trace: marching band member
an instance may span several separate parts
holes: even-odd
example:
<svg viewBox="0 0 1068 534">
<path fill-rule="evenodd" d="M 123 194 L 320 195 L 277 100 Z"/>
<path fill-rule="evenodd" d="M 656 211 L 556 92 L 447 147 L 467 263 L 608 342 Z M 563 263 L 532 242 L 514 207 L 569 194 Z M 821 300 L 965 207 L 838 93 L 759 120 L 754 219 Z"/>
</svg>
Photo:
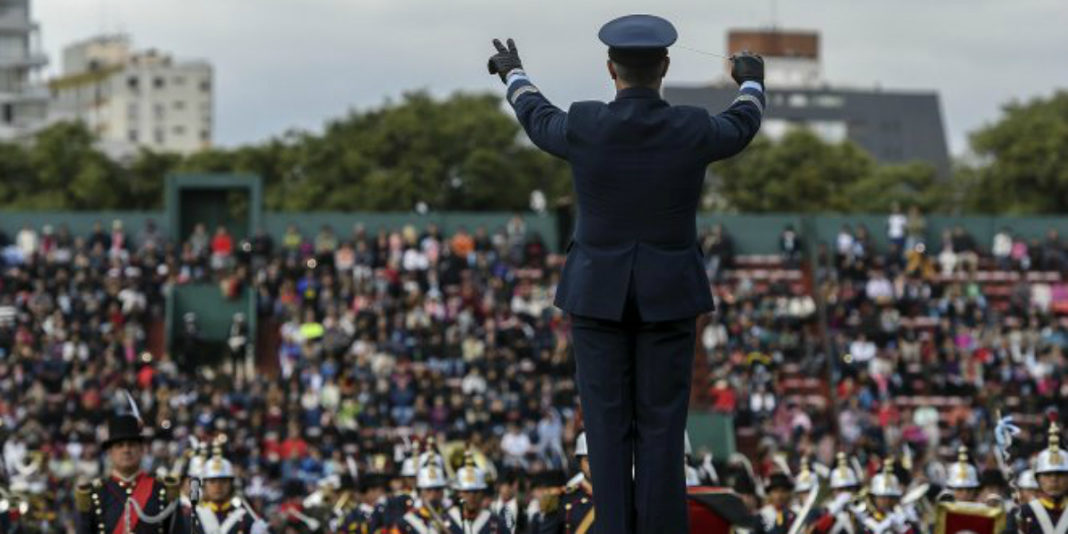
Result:
<svg viewBox="0 0 1068 534">
<path fill-rule="evenodd" d="M 761 518 L 764 534 L 786 534 L 796 517 L 796 513 L 791 509 L 791 505 L 794 483 L 786 473 L 777 472 L 772 474 L 766 487 L 766 503 L 760 510 L 759 514 Z"/>
<path fill-rule="evenodd" d="M 830 487 L 832 494 L 830 501 L 825 507 L 822 515 L 813 523 L 813 534 L 857 534 L 857 527 L 853 516 L 850 512 L 849 507 L 855 497 L 855 493 L 860 487 L 860 480 L 849 465 L 845 452 L 839 452 L 837 456 L 837 464 L 830 474 Z"/>
<path fill-rule="evenodd" d="M 1050 425 L 1049 431 L 1048 448 L 1038 455 L 1034 471 L 1039 488 L 1037 498 L 1021 505 L 1018 529 L 1020 534 L 1062 534 L 1068 531 L 1068 513 L 1064 513 L 1068 505 L 1068 453 L 1060 448 L 1059 426 L 1055 422 Z"/>
<path fill-rule="evenodd" d="M 457 471 L 454 489 L 458 492 L 459 498 L 457 504 L 449 509 L 448 518 L 453 534 L 508 534 L 509 528 L 500 517 L 484 507 L 485 494 L 488 489 L 485 473 L 476 466 L 473 456 L 469 450 L 465 455 L 465 465 Z"/>
<path fill-rule="evenodd" d="M 966 447 L 961 446 L 958 451 L 958 461 L 951 466 L 947 472 L 946 488 L 951 492 L 954 502 L 978 502 L 978 491 L 980 487 L 978 472 L 975 467 L 971 465 Z"/>
<path fill-rule="evenodd" d="M 399 530 L 406 534 L 447 534 L 451 533 L 445 511 L 445 489 L 448 485 L 440 457 L 431 456 L 424 456 L 425 463 L 420 467 L 417 477 L 416 486 L 418 493 L 418 500 L 414 509 L 405 514 L 400 522 Z"/>
<path fill-rule="evenodd" d="M 507 528 L 507 532 L 511 534 L 525 532 L 527 521 L 527 515 L 523 510 L 519 498 L 519 487 L 518 474 L 513 469 L 504 469 L 496 481 L 497 491 L 497 496 L 490 506 L 491 511 L 501 517 Z"/>
<path fill-rule="evenodd" d="M 888 458 L 884 463 L 883 471 L 873 477 L 869 486 L 870 508 L 863 506 L 854 507 L 853 510 L 862 526 L 865 534 L 915 534 L 921 531 L 917 525 L 909 520 L 905 512 L 899 506 L 903 492 L 901 483 L 894 473 L 893 466 L 893 460 Z"/>
<path fill-rule="evenodd" d="M 235 475 L 232 464 L 222 456 L 220 450 L 216 449 L 214 456 L 202 466 L 201 477 L 204 482 L 204 498 L 195 509 L 195 517 L 191 518 L 194 526 L 193 534 L 267 534 L 267 524 L 256 516 L 235 493 L 234 482 Z"/>
<path fill-rule="evenodd" d="M 580 473 L 571 479 L 563 489 L 548 493 L 540 499 L 540 512 L 538 522 L 538 534 L 591 534 L 596 515 L 593 500 L 593 489 L 589 472 L 588 450 L 585 433 L 581 433 L 576 440 L 575 455 L 579 462 Z"/>
</svg>

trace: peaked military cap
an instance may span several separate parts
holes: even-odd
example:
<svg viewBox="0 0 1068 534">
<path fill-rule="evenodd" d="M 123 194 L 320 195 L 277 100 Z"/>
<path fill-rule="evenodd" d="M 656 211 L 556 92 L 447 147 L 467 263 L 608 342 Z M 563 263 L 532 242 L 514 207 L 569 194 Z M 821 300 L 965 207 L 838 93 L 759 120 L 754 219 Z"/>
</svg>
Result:
<svg viewBox="0 0 1068 534">
<path fill-rule="evenodd" d="M 617 18 L 603 25 L 599 32 L 598 37 L 603 43 L 612 48 L 625 49 L 643 49 L 666 48 L 672 45 L 677 39 L 677 32 L 674 26 L 667 20 L 653 15 L 641 14 L 633 14 Z"/>
</svg>

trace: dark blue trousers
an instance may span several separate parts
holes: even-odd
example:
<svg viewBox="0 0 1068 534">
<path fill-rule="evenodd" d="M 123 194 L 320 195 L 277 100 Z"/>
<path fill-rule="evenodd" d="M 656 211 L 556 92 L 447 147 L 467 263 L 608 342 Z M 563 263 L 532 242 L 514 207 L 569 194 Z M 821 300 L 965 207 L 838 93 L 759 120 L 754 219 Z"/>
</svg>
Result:
<svg viewBox="0 0 1068 534">
<path fill-rule="evenodd" d="M 633 304 L 628 304 L 622 322 L 572 315 L 572 337 L 585 430 L 587 435 L 596 519 L 593 526 L 594 534 L 685 534 L 689 533 L 684 468 L 684 437 L 695 348 L 696 318 L 653 323 L 641 321 Z"/>
</svg>

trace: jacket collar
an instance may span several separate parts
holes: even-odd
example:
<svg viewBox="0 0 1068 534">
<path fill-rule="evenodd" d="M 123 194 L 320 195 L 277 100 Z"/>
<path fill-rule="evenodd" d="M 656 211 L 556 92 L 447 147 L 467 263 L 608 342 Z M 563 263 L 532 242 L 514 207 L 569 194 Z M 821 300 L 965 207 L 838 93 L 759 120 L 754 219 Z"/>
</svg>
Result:
<svg viewBox="0 0 1068 534">
<path fill-rule="evenodd" d="M 616 100 L 625 99 L 648 99 L 661 100 L 662 98 L 658 91 L 647 87 L 630 87 L 618 91 L 616 95 Z"/>
</svg>

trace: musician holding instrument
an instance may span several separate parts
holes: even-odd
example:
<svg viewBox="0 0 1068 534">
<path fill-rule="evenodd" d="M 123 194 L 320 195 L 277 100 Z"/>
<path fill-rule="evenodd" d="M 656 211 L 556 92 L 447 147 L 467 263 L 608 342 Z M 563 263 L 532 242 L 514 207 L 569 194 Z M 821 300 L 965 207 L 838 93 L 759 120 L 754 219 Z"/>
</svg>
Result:
<svg viewBox="0 0 1068 534">
<path fill-rule="evenodd" d="M 872 477 L 868 492 L 871 499 L 860 506 L 854 507 L 853 511 L 863 528 L 864 534 L 915 534 L 921 532 L 919 526 L 909 519 L 904 509 L 899 506 L 903 492 L 902 485 L 894 472 L 894 463 L 892 459 L 886 459 L 883 471 Z"/>
<path fill-rule="evenodd" d="M 404 515 L 399 524 L 399 531 L 405 534 L 447 534 L 451 533 L 445 511 L 445 489 L 448 485 L 446 478 L 443 460 L 435 454 L 431 454 L 420 459 L 423 465 L 419 468 L 416 481 L 418 499 L 413 509 Z"/>
<path fill-rule="evenodd" d="M 539 500 L 540 513 L 536 522 L 537 534 L 588 534 L 594 532 L 596 513 L 593 498 L 593 488 L 590 476 L 590 467 L 588 457 L 588 450 L 585 433 L 581 433 L 576 440 L 575 455 L 581 472 L 571 479 L 564 488 L 546 492 Z"/>
<path fill-rule="evenodd" d="M 814 521 L 812 528 L 812 534 L 857 534 L 857 525 L 849 508 L 857 497 L 856 494 L 862 484 L 853 469 L 849 466 L 847 457 L 844 452 L 839 452 L 837 456 L 837 463 L 835 468 L 831 471 L 829 485 L 832 493 L 830 499 L 821 511 L 821 515 Z"/>
</svg>

